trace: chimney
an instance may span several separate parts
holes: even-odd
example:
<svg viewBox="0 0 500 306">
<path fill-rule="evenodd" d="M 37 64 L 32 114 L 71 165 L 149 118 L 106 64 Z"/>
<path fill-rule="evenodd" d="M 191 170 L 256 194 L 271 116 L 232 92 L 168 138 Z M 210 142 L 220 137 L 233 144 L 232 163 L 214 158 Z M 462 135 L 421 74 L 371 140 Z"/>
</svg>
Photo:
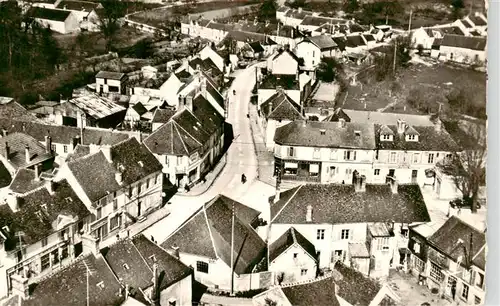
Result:
<svg viewBox="0 0 500 306">
<path fill-rule="evenodd" d="M 435 125 L 434 125 L 436 133 L 437 132 L 441 132 L 442 130 L 442 123 L 440 119 L 437 119 L 437 121 Z"/>
<path fill-rule="evenodd" d="M 178 109 L 176 110 L 181 111 L 184 109 L 184 98 L 181 96 L 179 96 L 178 99 Z"/>
<path fill-rule="evenodd" d="M 312 222 L 312 213 L 313 209 L 311 205 L 308 205 L 307 207 L 306 218 L 306 222 Z"/>
<path fill-rule="evenodd" d="M 275 203 L 277 203 L 280 199 L 280 187 L 278 186 L 276 186 L 275 197 L 273 201 Z"/>
<path fill-rule="evenodd" d="M 123 182 L 123 175 L 121 171 L 119 171 L 115 173 L 115 179 L 117 182 L 117 183 L 121 185 Z"/>
<path fill-rule="evenodd" d="M 254 19 L 254 25 L 256 26 L 258 24 L 258 20 L 256 16 Z"/>
<path fill-rule="evenodd" d="M 17 212 L 19 210 L 20 202 L 20 198 L 15 194 L 8 194 L 7 197 L 7 202 L 10 208 L 13 212 Z"/>
<path fill-rule="evenodd" d="M 46 153 L 52 153 L 52 146 L 51 137 L 49 136 L 45 136 L 45 149 Z"/>
<path fill-rule="evenodd" d="M 193 97 L 191 96 L 187 96 L 186 99 L 185 107 L 191 111 L 193 110 Z"/>
<path fill-rule="evenodd" d="M 40 181 L 40 175 L 42 164 L 40 163 L 36 165 L 35 166 L 35 176 L 34 180 L 36 181 Z"/>
<path fill-rule="evenodd" d="M 156 301 L 157 300 L 158 292 L 158 283 L 159 279 L 158 268 L 158 264 L 155 262 L 153 265 L 153 277 L 152 279 L 153 285 L 150 298 L 152 301 Z"/>
<path fill-rule="evenodd" d="M 24 275 L 20 275 L 15 273 L 11 275 L 12 295 L 17 295 L 23 299 L 23 300 L 29 298 L 29 291 L 28 278 L 24 277 Z"/>
<path fill-rule="evenodd" d="M 206 80 L 204 77 L 201 81 L 200 88 L 201 86 L 201 92 L 202 96 L 206 99 L 207 95 L 207 87 Z"/>
<path fill-rule="evenodd" d="M 200 66 L 198 63 L 196 66 L 196 72 L 200 72 L 201 70 Z"/>
<path fill-rule="evenodd" d="M 340 128 L 344 128 L 346 124 L 346 122 L 344 118 L 339 118 L 338 121 L 338 127 Z"/>
<path fill-rule="evenodd" d="M 30 159 L 29 146 L 26 145 L 25 148 L 25 156 L 26 164 L 29 164 L 30 163 Z"/>
<path fill-rule="evenodd" d="M 406 124 L 404 120 L 400 119 L 398 119 L 397 124 L 397 130 L 398 134 L 403 134 L 405 132 Z"/>
<path fill-rule="evenodd" d="M 359 189 L 360 187 L 359 191 L 361 192 L 365 192 L 366 190 L 366 177 L 365 175 L 361 175 L 359 178 L 360 180 L 360 184 Z"/>
<path fill-rule="evenodd" d="M 5 129 L 3 129 L 2 132 L 3 137 L 6 137 L 8 135 L 8 131 Z"/>
<path fill-rule="evenodd" d="M 303 12 L 302 11 L 302 7 L 299 7 L 298 10 L 299 13 Z"/>
<path fill-rule="evenodd" d="M 9 155 L 10 157 L 10 148 L 7 142 L 5 142 L 4 147 L 3 154 L 7 160 L 10 160 Z"/>
<path fill-rule="evenodd" d="M 47 180 L 45 184 L 45 186 L 47 190 L 49 193 L 49 194 L 53 195 L 54 193 L 54 182 L 51 180 Z"/>
<path fill-rule="evenodd" d="M 179 248 L 178 246 L 174 244 L 175 245 L 171 246 L 171 252 L 170 250 L 171 255 L 178 259 L 180 258 L 180 253 Z"/>
<path fill-rule="evenodd" d="M 390 183 L 391 190 L 393 194 L 397 194 L 398 192 L 398 182 L 396 178 L 392 178 L 391 176 L 390 180 L 389 185 Z"/>
</svg>

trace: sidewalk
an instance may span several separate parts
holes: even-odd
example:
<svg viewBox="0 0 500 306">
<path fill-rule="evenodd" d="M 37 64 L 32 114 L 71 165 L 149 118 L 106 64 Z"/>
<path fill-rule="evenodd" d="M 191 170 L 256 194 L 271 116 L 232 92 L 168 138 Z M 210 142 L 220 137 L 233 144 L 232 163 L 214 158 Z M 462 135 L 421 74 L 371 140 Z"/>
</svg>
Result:
<svg viewBox="0 0 500 306">
<path fill-rule="evenodd" d="M 192 197 L 199 196 L 203 194 L 212 187 L 215 182 L 219 176 L 219 175 L 224 169 L 227 163 L 227 152 L 222 155 L 222 156 L 214 168 L 210 172 L 205 175 L 205 182 L 201 181 L 197 182 L 195 185 L 190 188 L 189 192 L 187 192 L 183 189 L 179 189 L 176 195 L 181 196 Z"/>
<path fill-rule="evenodd" d="M 242 298 L 230 297 L 220 296 L 216 296 L 205 293 L 201 298 L 201 304 L 216 305 L 230 306 L 235 305 L 246 305 L 251 306 L 253 305 L 252 300 L 253 299 Z"/>
</svg>

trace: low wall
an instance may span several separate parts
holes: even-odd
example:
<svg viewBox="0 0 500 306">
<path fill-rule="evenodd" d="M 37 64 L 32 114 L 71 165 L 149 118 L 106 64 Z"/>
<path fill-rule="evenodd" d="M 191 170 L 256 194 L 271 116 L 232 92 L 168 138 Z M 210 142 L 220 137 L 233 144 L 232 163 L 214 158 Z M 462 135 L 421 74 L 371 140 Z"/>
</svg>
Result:
<svg viewBox="0 0 500 306">
<path fill-rule="evenodd" d="M 208 11 L 199 13 L 189 14 L 190 19 L 196 19 L 201 17 L 208 20 L 212 19 L 225 18 L 249 12 L 254 9 L 260 6 L 260 4 L 253 4 L 251 5 L 242 6 L 238 7 L 235 7 L 223 9 Z"/>
<path fill-rule="evenodd" d="M 275 279 L 274 272 L 269 272 L 264 272 L 255 273 L 247 274 L 243 274 L 235 277 L 234 286 L 234 291 L 244 291 L 269 288 L 274 285 Z"/>
</svg>

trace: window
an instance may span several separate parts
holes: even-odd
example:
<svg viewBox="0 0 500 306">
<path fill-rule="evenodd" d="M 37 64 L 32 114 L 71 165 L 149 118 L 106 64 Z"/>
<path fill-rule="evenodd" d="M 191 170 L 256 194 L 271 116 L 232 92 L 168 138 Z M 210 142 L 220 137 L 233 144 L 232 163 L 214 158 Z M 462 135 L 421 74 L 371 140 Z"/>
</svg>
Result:
<svg viewBox="0 0 500 306">
<path fill-rule="evenodd" d="M 317 240 L 324 240 L 325 233 L 325 229 L 318 229 L 317 232 Z"/>
<path fill-rule="evenodd" d="M 169 166 L 169 160 L 168 156 L 165 156 L 165 164 L 168 168 Z"/>
<path fill-rule="evenodd" d="M 42 246 L 42 247 L 46 247 L 48 243 L 48 239 L 47 238 L 43 238 L 41 242 Z"/>
<path fill-rule="evenodd" d="M 120 215 L 116 214 L 118 215 L 116 215 L 111 218 L 110 219 L 110 230 L 112 230 L 120 226 L 120 219 L 121 219 Z"/>
<path fill-rule="evenodd" d="M 175 306 L 177 305 L 176 300 L 172 298 L 173 299 L 169 299 L 168 304 L 168 306 Z"/>
<path fill-rule="evenodd" d="M 341 239 L 344 240 L 348 240 L 349 238 L 350 230 L 348 229 L 342 229 L 341 232 Z"/>
<path fill-rule="evenodd" d="M 390 163 L 396 163 L 397 159 L 397 152 L 391 152 L 390 155 Z"/>
<path fill-rule="evenodd" d="M 374 175 L 377 176 L 381 175 L 380 174 L 380 169 L 375 169 L 374 171 Z"/>
<path fill-rule="evenodd" d="M 411 141 L 415 141 L 416 139 L 416 135 L 407 135 L 407 140 Z"/>
<path fill-rule="evenodd" d="M 137 193 L 138 195 L 141 194 L 142 185 L 140 182 L 137 186 Z"/>
<path fill-rule="evenodd" d="M 176 163 L 177 161 L 177 166 L 181 165 L 182 163 L 182 156 L 177 156 L 177 160 Z"/>
<path fill-rule="evenodd" d="M 118 208 L 118 203 L 117 199 L 114 199 L 113 202 L 113 211 L 116 211 Z"/>
<path fill-rule="evenodd" d="M 96 216 L 98 220 L 101 219 L 102 215 L 102 207 L 98 207 L 100 208 L 97 208 Z"/>
<path fill-rule="evenodd" d="M 207 273 L 208 273 L 208 267 L 209 269 L 208 263 L 201 261 L 197 261 L 196 265 L 196 269 L 198 272 Z"/>
<path fill-rule="evenodd" d="M 312 176 L 318 176 L 319 174 L 319 165 L 317 164 L 310 164 L 309 167 L 309 173 L 310 171 L 309 175 Z"/>
<path fill-rule="evenodd" d="M 41 256 L 41 270 L 43 271 L 50 267 L 50 255 L 48 254 Z"/>
<path fill-rule="evenodd" d="M 301 276 L 303 276 L 307 275 L 307 269 L 301 269 Z"/>
<path fill-rule="evenodd" d="M 334 253 L 334 259 L 337 260 L 341 260 L 342 258 L 343 251 L 341 250 L 335 250 Z"/>
<path fill-rule="evenodd" d="M 442 274 L 440 267 L 435 264 L 431 262 L 430 277 L 436 280 L 436 281 L 441 282 L 444 278 L 443 272 Z"/>
<path fill-rule="evenodd" d="M 150 256 L 149 255 L 149 259 L 154 263 L 157 261 L 155 255 L 154 254 Z"/>
<path fill-rule="evenodd" d="M 129 187 L 128 194 L 128 198 L 132 198 L 133 191 L 132 187 Z"/>
<path fill-rule="evenodd" d="M 463 284 L 462 292 L 461 296 L 464 300 L 468 300 L 469 288 L 469 286 L 464 283 Z"/>
<path fill-rule="evenodd" d="M 146 189 L 149 189 L 150 183 L 150 179 L 147 179 L 146 182 Z"/>
<path fill-rule="evenodd" d="M 474 299 L 475 305 L 480 305 L 481 303 L 481 298 L 480 298 L 477 296 L 475 296 Z"/>
<path fill-rule="evenodd" d="M 130 269 L 128 265 L 129 264 L 124 263 L 123 266 L 123 267 L 125 270 L 129 270 Z"/>
<path fill-rule="evenodd" d="M 428 158 L 428 163 L 431 164 L 434 162 L 434 153 L 429 153 Z"/>
<path fill-rule="evenodd" d="M 356 151 L 351 151 L 348 150 L 344 151 L 344 160 L 356 160 Z"/>
<path fill-rule="evenodd" d="M 61 260 L 65 259 L 69 256 L 68 247 L 70 246 L 66 245 L 61 248 Z"/>
<path fill-rule="evenodd" d="M 51 145 L 51 150 L 52 152 L 56 152 L 56 145 L 54 144 Z"/>
<path fill-rule="evenodd" d="M 99 200 L 99 206 L 104 207 L 106 204 L 106 198 L 103 198 Z"/>
<path fill-rule="evenodd" d="M 389 141 L 391 140 L 391 135 L 384 134 L 383 136 L 382 134 L 382 140 Z"/>
<path fill-rule="evenodd" d="M 293 253 L 293 259 L 297 259 L 298 257 L 298 253 Z"/>
<path fill-rule="evenodd" d="M 63 151 L 64 153 L 68 153 L 68 149 L 67 145 L 64 145 L 63 147 Z"/>
<path fill-rule="evenodd" d="M 413 156 L 412 163 L 415 163 L 413 164 L 419 163 L 420 159 L 420 153 L 414 153 Z"/>
<path fill-rule="evenodd" d="M 288 156 L 290 157 L 294 157 L 294 149 L 293 147 L 289 147 L 288 150 Z"/>
<path fill-rule="evenodd" d="M 409 230 L 405 228 L 401 229 L 401 235 L 406 238 L 410 237 L 409 236 Z"/>
<path fill-rule="evenodd" d="M 387 237 L 380 237 L 382 238 L 377 238 L 377 250 L 382 251 L 390 250 L 389 249 L 389 238 Z"/>
<path fill-rule="evenodd" d="M 415 241 L 414 244 L 413 249 L 416 254 L 419 254 L 420 252 L 420 243 L 419 243 Z"/>
<path fill-rule="evenodd" d="M 88 17 L 86 15 L 84 18 L 83 16 L 83 21 L 87 21 L 88 19 Z"/>
<path fill-rule="evenodd" d="M 414 258 L 414 266 L 417 271 L 422 272 L 425 270 L 425 262 L 423 261 L 419 258 L 415 256 L 411 256 Z"/>
<path fill-rule="evenodd" d="M 320 154 L 320 149 L 318 148 L 314 148 L 313 157 L 315 159 L 319 159 L 321 155 Z"/>
<path fill-rule="evenodd" d="M 480 287 L 478 288 L 482 288 L 484 284 L 484 275 L 482 273 L 478 272 L 476 272 L 475 282 L 475 286 Z"/>
<path fill-rule="evenodd" d="M 330 154 L 330 159 L 333 160 L 337 160 L 337 150 L 335 149 L 331 149 Z"/>
<path fill-rule="evenodd" d="M 59 263 L 60 256 L 59 253 L 59 249 L 57 249 L 53 250 L 50 254 L 51 254 L 52 265 L 54 265 L 58 263 Z"/>
</svg>

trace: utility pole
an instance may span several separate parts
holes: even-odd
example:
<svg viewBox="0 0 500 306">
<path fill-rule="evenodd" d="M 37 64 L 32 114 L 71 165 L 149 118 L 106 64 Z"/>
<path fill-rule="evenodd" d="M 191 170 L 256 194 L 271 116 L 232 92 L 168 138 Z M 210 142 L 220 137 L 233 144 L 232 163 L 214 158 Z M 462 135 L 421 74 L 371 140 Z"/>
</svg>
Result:
<svg viewBox="0 0 500 306">
<path fill-rule="evenodd" d="M 234 294 L 234 223 L 235 219 L 234 202 L 232 205 L 232 215 L 231 242 L 231 289 L 230 293 L 232 297 Z"/>
<path fill-rule="evenodd" d="M 394 49 L 393 64 L 393 74 L 395 74 L 396 68 L 396 61 L 397 45 L 397 41 L 398 40 L 394 39 Z"/>
<path fill-rule="evenodd" d="M 86 272 L 86 305 L 89 306 L 89 269 L 85 261 L 86 260 L 83 260 L 84 266 L 85 264 Z"/>
<path fill-rule="evenodd" d="M 408 32 L 411 33 L 411 29 L 412 17 L 412 11 L 411 9 L 410 14 L 409 21 Z"/>
</svg>

